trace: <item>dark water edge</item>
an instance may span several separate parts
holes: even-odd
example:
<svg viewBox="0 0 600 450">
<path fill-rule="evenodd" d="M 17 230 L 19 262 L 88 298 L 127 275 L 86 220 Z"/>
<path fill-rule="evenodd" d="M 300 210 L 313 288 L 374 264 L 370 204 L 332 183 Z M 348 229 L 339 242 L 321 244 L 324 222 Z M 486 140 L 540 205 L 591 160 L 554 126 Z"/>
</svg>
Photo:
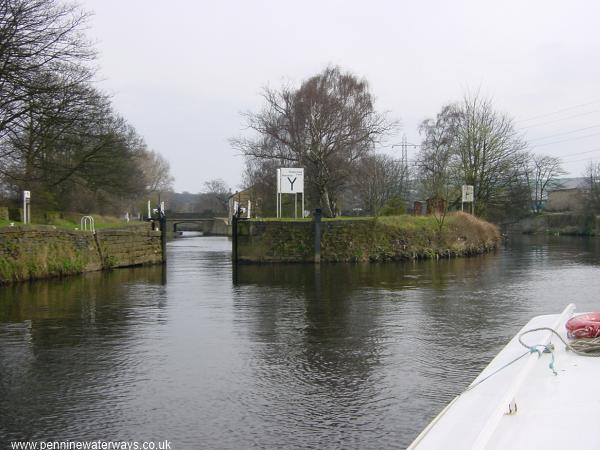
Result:
<svg viewBox="0 0 600 450">
<path fill-rule="evenodd" d="M 217 237 L 193 237 L 169 243 L 167 272 L 159 266 L 125 269 L 0 288 L 0 446 L 17 439 L 54 440 L 170 440 L 174 448 L 404 448 L 447 402 L 464 388 L 527 320 L 534 315 L 559 312 L 572 301 L 582 310 L 600 310 L 600 239 L 526 236 L 509 240 L 505 248 L 489 255 L 450 260 L 376 264 L 270 265 L 241 265 L 232 271 L 229 240 Z"/>
</svg>

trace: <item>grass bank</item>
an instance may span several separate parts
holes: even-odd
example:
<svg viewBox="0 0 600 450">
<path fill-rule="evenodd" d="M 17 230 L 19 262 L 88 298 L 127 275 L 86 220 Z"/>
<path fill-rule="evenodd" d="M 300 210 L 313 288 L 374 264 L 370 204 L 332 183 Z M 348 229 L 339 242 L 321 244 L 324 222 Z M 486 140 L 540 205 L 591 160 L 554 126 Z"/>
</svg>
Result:
<svg viewBox="0 0 600 450">
<path fill-rule="evenodd" d="M 600 216 L 590 212 L 560 212 L 556 213 L 544 213 L 528 217 L 508 226 L 508 231 L 513 233 L 534 234 L 566 235 L 575 236 L 600 236 Z"/>
<path fill-rule="evenodd" d="M 0 228 L 14 226 L 27 227 L 41 225 L 48 225 L 56 227 L 57 229 L 70 230 L 75 230 L 80 228 L 80 222 L 82 217 L 87 214 L 71 212 L 47 212 L 33 217 L 32 224 L 25 225 L 20 221 L 0 219 Z M 95 229 L 119 228 L 134 225 L 138 225 L 142 222 L 136 221 L 127 222 L 123 219 L 112 216 L 108 216 L 96 214 L 90 214 L 94 219 Z"/>
</svg>

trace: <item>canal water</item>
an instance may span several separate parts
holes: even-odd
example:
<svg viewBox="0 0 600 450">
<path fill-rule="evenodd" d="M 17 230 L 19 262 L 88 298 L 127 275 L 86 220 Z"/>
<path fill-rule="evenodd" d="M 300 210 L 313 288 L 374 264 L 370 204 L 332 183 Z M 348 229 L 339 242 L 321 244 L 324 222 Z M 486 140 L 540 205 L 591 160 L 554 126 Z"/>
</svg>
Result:
<svg viewBox="0 0 600 450">
<path fill-rule="evenodd" d="M 0 448 L 15 440 L 42 440 L 171 441 L 172 449 L 319 448 L 404 448 L 447 402 L 460 392 L 532 315 L 560 312 L 571 301 L 581 310 L 600 310 L 600 239 L 518 237 L 494 254 L 474 258 L 410 263 L 295 265 L 243 265 L 232 271 L 229 241 L 223 237 L 189 237 L 168 244 L 168 270 L 157 267 L 128 269 L 6 287 L 0 289 Z"/>
</svg>

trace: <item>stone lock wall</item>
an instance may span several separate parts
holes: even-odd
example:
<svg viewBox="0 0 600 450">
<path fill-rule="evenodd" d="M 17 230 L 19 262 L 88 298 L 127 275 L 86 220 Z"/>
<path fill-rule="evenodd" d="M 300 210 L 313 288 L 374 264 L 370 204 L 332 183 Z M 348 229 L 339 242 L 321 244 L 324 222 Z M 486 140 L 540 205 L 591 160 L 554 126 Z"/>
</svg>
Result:
<svg viewBox="0 0 600 450">
<path fill-rule="evenodd" d="M 163 259 L 160 232 L 150 230 L 147 225 L 119 230 L 115 229 L 98 230 L 96 235 L 90 232 L 59 229 L 51 226 L 28 226 L 6 227 L 0 229 L 0 284 L 10 282 L 66 275 L 111 268 L 161 263 Z"/>
<path fill-rule="evenodd" d="M 392 260 L 408 260 L 475 255 L 487 252 L 496 248 L 500 240 L 499 232 L 494 225 L 463 214 L 452 220 L 448 219 L 448 224 L 441 233 L 432 227 L 420 229 L 409 226 L 405 227 L 393 226 L 377 219 L 347 220 L 330 220 L 321 222 L 320 262 L 374 262 Z M 237 250 L 237 260 L 241 262 L 315 262 L 314 244 L 315 238 L 314 223 L 310 221 L 273 221 L 265 220 L 238 221 Z"/>
<path fill-rule="evenodd" d="M 163 258 L 161 248 L 160 231 L 152 231 L 145 227 L 133 230 L 124 230 L 112 229 L 98 230 L 96 236 L 99 252 L 105 267 L 109 268 L 130 266 L 148 264 L 158 264 L 162 262 Z"/>
<path fill-rule="evenodd" d="M 238 252 L 240 260 L 251 262 L 308 262 L 314 260 L 314 224 L 309 221 L 288 222 L 268 221 L 239 221 L 238 226 Z"/>
</svg>

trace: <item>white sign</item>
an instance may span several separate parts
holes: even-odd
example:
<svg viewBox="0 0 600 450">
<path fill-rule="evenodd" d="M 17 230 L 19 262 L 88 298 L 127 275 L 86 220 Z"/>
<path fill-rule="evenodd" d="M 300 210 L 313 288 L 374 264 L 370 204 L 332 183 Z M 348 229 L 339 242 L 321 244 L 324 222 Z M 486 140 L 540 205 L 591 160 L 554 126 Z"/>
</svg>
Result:
<svg viewBox="0 0 600 450">
<path fill-rule="evenodd" d="M 304 193 L 304 168 L 282 168 L 278 170 L 278 192 L 280 193 L 289 194 Z"/>
<path fill-rule="evenodd" d="M 31 198 L 31 194 L 30 191 L 23 191 L 24 197 L 25 199 L 29 199 Z"/>
<path fill-rule="evenodd" d="M 462 188 L 462 202 L 473 202 L 474 200 L 474 186 L 472 185 L 463 185 Z"/>
</svg>

